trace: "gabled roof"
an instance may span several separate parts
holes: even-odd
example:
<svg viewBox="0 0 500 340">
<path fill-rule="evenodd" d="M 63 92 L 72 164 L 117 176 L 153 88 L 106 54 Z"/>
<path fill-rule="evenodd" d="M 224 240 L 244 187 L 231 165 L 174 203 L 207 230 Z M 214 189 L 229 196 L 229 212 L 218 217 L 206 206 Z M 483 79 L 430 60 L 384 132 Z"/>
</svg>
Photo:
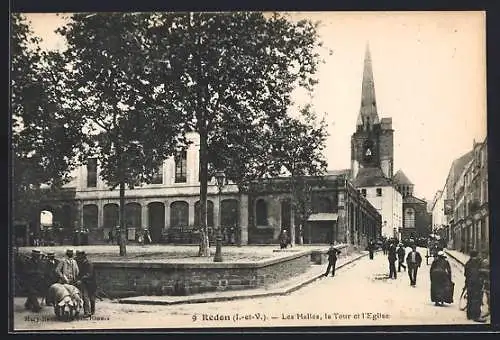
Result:
<svg viewBox="0 0 500 340">
<path fill-rule="evenodd" d="M 354 187 L 362 187 L 383 186 L 392 186 L 392 181 L 384 175 L 381 169 L 377 167 L 371 167 L 367 168 L 360 168 L 356 177 L 353 182 Z"/>
<path fill-rule="evenodd" d="M 404 173 L 401 169 L 397 171 L 392 180 L 393 180 L 394 184 L 399 185 L 413 185 L 413 184 Z"/>
<path fill-rule="evenodd" d="M 407 196 L 403 198 L 403 204 L 408 203 L 419 204 L 423 204 L 427 205 L 427 203 L 426 201 L 413 196 Z"/>
</svg>

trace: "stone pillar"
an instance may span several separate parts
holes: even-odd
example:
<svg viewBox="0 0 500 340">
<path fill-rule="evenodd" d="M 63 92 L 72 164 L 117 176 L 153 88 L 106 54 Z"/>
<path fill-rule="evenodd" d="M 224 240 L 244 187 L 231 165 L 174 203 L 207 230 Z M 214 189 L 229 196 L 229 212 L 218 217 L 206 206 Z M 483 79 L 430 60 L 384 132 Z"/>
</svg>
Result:
<svg viewBox="0 0 500 340">
<path fill-rule="evenodd" d="M 246 194 L 240 194 L 239 201 L 239 220 L 240 236 L 240 240 L 239 244 L 242 245 L 247 245 L 248 243 L 248 225 L 249 221 L 248 210 L 248 195 Z"/>
<path fill-rule="evenodd" d="M 290 211 L 291 215 L 290 222 L 290 234 L 291 244 L 293 247 L 296 243 L 295 241 L 296 239 L 296 235 L 295 216 L 295 210 L 292 203 L 291 205 L 290 203 Z"/>
<path fill-rule="evenodd" d="M 195 222 L 195 201 L 190 200 L 188 201 L 189 205 L 189 208 L 188 223 L 189 226 L 193 226 Z"/>
<path fill-rule="evenodd" d="M 166 201 L 164 202 L 165 210 L 165 215 L 164 228 L 167 229 L 170 227 L 170 202 Z"/>
<path fill-rule="evenodd" d="M 104 205 L 102 200 L 100 200 L 97 202 L 98 210 L 98 220 L 97 227 L 98 229 L 102 229 L 103 228 L 104 214 Z"/>
<path fill-rule="evenodd" d="M 74 227 L 78 227 L 83 226 L 83 201 L 79 200 L 76 206 L 77 209 L 76 214 L 77 217 L 75 222 L 76 222 Z"/>
<path fill-rule="evenodd" d="M 141 203 L 141 228 L 146 227 L 146 226 L 149 227 L 149 209 L 147 203 Z"/>
</svg>

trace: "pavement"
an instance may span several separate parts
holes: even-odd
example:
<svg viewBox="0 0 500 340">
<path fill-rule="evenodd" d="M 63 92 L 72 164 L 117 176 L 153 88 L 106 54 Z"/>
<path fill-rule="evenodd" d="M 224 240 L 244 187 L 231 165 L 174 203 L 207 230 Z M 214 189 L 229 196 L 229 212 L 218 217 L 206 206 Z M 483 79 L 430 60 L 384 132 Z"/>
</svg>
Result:
<svg viewBox="0 0 500 340">
<path fill-rule="evenodd" d="M 15 298 L 13 318 L 15 330 L 85 330 L 138 329 L 145 330 L 190 328 L 188 329 L 222 327 L 226 328 L 253 327 L 257 330 L 263 327 L 367 326 L 444 325 L 472 325 L 477 323 L 467 319 L 465 313 L 458 308 L 459 297 L 464 283 L 463 267 L 455 261 L 450 261 L 452 266 L 452 278 L 455 283 L 454 303 L 436 307 L 430 300 L 430 265 L 423 264 L 419 270 L 416 287 L 411 287 L 407 273 L 403 271 L 398 274 L 396 279 L 388 279 L 388 257 L 378 252 L 372 261 L 366 255 L 341 267 L 334 277 L 321 277 L 308 284 L 285 295 L 266 296 L 239 300 L 167 305 L 125 304 L 110 300 L 98 301 L 95 318 L 88 320 L 80 320 L 73 322 L 64 322 L 56 320 L 51 309 L 47 307 L 37 314 L 24 311 L 22 298 Z M 321 275 L 327 265 L 318 265 L 317 273 Z M 426 249 L 420 249 L 421 253 Z"/>
<path fill-rule="evenodd" d="M 323 277 L 326 269 L 326 265 L 311 265 L 311 268 L 304 273 L 290 279 L 286 280 L 261 288 L 241 290 L 235 290 L 215 292 L 208 292 L 199 294 L 184 296 L 139 296 L 119 299 L 118 301 L 123 304 L 138 304 L 165 305 L 214 302 L 234 300 L 257 298 L 290 294 L 292 292 Z M 368 252 L 364 251 L 339 256 L 336 266 L 337 270 L 363 257 L 368 255 Z"/>
</svg>

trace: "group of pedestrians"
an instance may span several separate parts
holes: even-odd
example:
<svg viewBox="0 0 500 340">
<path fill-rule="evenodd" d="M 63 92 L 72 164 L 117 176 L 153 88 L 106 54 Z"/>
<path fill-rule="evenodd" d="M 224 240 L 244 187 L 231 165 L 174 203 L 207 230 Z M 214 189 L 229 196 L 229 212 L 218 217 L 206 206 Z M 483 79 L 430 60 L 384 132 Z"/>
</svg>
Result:
<svg viewBox="0 0 500 340">
<path fill-rule="evenodd" d="M 466 314 L 468 319 L 478 322 L 485 322 L 485 319 L 481 317 L 481 306 L 483 302 L 483 295 L 486 290 L 488 298 L 489 286 L 489 262 L 480 258 L 477 251 L 473 250 L 470 253 L 470 258 L 466 263 L 464 268 L 465 282 L 465 289 L 467 293 L 467 301 Z M 450 264 L 443 249 L 441 248 L 436 251 L 429 271 L 430 275 L 431 288 L 430 297 L 435 306 L 442 306 L 446 303 L 450 304 L 453 303 L 454 283 L 452 280 L 452 273 Z M 406 250 L 402 243 L 389 242 L 382 250 L 387 254 L 389 265 L 389 279 L 397 279 L 397 273 L 403 270 L 408 272 L 411 287 L 416 287 L 418 272 L 422 262 L 422 256 L 418 251 L 416 245 L 411 244 L 411 251 L 406 254 Z M 368 247 L 370 259 L 373 259 L 373 253 L 376 248 L 371 241 Z M 396 261 L 398 261 L 398 267 L 396 271 Z"/>
<path fill-rule="evenodd" d="M 387 248 L 387 253 L 389 265 L 389 279 L 397 279 L 397 274 L 403 268 L 408 274 L 410 282 L 410 286 L 414 287 L 416 286 L 418 270 L 420 267 L 422 262 L 422 258 L 415 245 L 412 245 L 411 250 L 407 255 L 406 250 L 400 242 L 397 246 L 396 242 L 391 242 Z M 396 261 L 398 262 L 398 267 L 396 271 Z"/>
<path fill-rule="evenodd" d="M 66 250 L 66 257 L 60 260 L 55 258 L 55 253 L 51 252 L 46 254 L 46 259 L 43 259 L 43 255 L 39 249 L 32 250 L 31 256 L 19 271 L 27 291 L 27 299 L 25 303 L 25 308 L 34 312 L 39 312 L 42 308 L 39 300 L 45 300 L 45 305 L 50 305 L 48 297 L 49 289 L 54 283 L 70 284 L 78 288 L 82 294 L 84 313 L 84 317 L 88 317 L 95 314 L 95 308 L 97 285 L 94 267 L 84 251 L 76 251 L 76 255 L 72 249 Z"/>
</svg>

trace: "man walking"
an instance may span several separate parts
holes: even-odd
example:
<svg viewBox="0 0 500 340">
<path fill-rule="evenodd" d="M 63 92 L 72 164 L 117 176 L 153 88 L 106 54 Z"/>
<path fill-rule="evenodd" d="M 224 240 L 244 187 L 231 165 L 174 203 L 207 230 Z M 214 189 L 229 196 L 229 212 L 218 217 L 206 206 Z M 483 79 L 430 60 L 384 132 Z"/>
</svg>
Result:
<svg viewBox="0 0 500 340">
<path fill-rule="evenodd" d="M 340 252 L 339 250 L 335 248 L 334 243 L 332 242 L 330 247 L 328 251 L 327 250 L 328 260 L 328 264 L 326 272 L 323 276 L 327 277 L 331 269 L 333 278 L 335 275 L 337 256 Z"/>
<path fill-rule="evenodd" d="M 420 253 L 416 250 L 416 245 L 412 245 L 412 250 L 408 255 L 406 259 L 408 271 L 408 273 L 410 280 L 410 286 L 415 287 L 417 278 L 418 268 L 420 267 L 422 260 Z"/>
<path fill-rule="evenodd" d="M 396 279 L 397 277 L 396 268 L 395 263 L 397 259 L 396 248 L 395 244 L 391 242 L 388 246 L 388 251 L 389 271 L 389 278 Z"/>
<path fill-rule="evenodd" d="M 282 229 L 282 230 L 279 236 L 280 248 L 281 249 L 285 249 L 287 247 L 288 243 L 288 237 L 286 229 Z"/>
<path fill-rule="evenodd" d="M 372 239 L 368 244 L 369 257 L 372 261 L 373 260 L 375 247 L 375 243 Z"/>
<path fill-rule="evenodd" d="M 77 284 L 82 294 L 84 313 L 84 317 L 88 317 L 95 314 L 95 310 L 96 294 L 97 286 L 95 272 L 93 264 L 88 260 L 86 253 L 83 251 L 78 253 L 77 260 L 80 265 L 80 272 L 79 272 Z"/>
<path fill-rule="evenodd" d="M 406 266 L 404 265 L 405 255 L 406 251 L 401 242 L 399 245 L 399 248 L 397 249 L 398 261 L 398 272 L 401 272 L 401 267 L 403 267 L 406 272 Z"/>
<path fill-rule="evenodd" d="M 68 284 L 74 285 L 77 279 L 79 272 L 78 264 L 73 257 L 74 254 L 72 249 L 68 249 L 66 252 L 67 257 L 58 264 L 56 269 L 56 273 L 58 277 L 59 283 Z"/>
</svg>

